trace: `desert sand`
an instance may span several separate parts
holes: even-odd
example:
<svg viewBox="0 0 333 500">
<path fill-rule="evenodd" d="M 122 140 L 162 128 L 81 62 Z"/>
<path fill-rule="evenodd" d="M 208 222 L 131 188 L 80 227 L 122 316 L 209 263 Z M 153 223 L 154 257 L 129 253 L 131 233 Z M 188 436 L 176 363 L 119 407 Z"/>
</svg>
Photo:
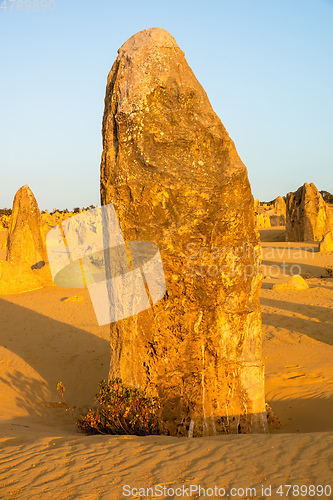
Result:
<svg viewBox="0 0 333 500">
<path fill-rule="evenodd" d="M 200 438 L 180 438 L 161 436 L 84 436 L 75 425 L 76 417 L 65 410 L 55 386 L 61 380 L 66 389 L 64 397 L 69 406 L 76 406 L 76 415 L 93 404 L 99 381 L 109 375 L 109 325 L 98 327 L 87 290 L 49 287 L 17 295 L 0 296 L 1 335 L 0 362 L 0 499 L 36 499 L 41 500 L 147 498 L 183 498 L 170 490 L 168 495 L 144 495 L 142 490 L 124 497 L 123 486 L 146 489 L 158 485 L 168 488 L 188 488 L 192 485 L 204 488 L 225 488 L 231 497 L 230 488 L 242 488 L 237 492 L 233 490 L 233 498 L 285 498 L 287 489 L 283 487 L 283 496 L 276 491 L 280 485 L 331 485 L 331 494 L 322 498 L 333 498 L 333 279 L 326 277 L 324 267 L 333 264 L 333 254 L 319 254 L 317 244 L 284 243 L 284 227 L 260 230 L 263 249 L 264 280 L 262 288 L 263 352 L 266 370 L 266 400 L 281 421 L 281 428 L 271 428 L 269 434 L 225 435 Z M 299 265 L 309 287 L 305 290 L 271 290 L 274 283 L 287 281 L 293 265 Z M 83 296 L 81 301 L 65 301 L 66 297 Z M 216 498 L 209 489 L 201 498 Z M 272 488 L 271 495 L 262 492 L 262 486 Z M 5 231 L 1 231 L 0 244 L 5 237 Z M 200 496 L 193 488 L 192 498 Z M 309 493 L 302 498 L 314 498 Z"/>
</svg>

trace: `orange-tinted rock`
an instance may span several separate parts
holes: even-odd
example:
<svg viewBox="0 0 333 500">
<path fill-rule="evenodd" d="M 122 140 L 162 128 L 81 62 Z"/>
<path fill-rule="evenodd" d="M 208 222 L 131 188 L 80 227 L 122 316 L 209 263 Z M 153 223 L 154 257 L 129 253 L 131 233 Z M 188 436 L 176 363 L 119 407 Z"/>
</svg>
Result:
<svg viewBox="0 0 333 500">
<path fill-rule="evenodd" d="M 263 369 L 261 353 L 262 336 L 259 297 L 261 278 L 258 269 L 260 262 L 259 234 L 255 228 L 254 205 L 246 168 L 238 156 L 234 143 L 212 108 L 205 92 L 197 80 L 172 36 L 164 30 L 155 28 L 137 33 L 123 45 L 108 77 L 103 124 L 103 148 L 101 168 L 101 204 L 114 204 L 125 240 L 153 241 L 159 247 L 164 267 L 167 293 L 156 305 L 137 315 L 111 324 L 111 351 L 110 378 L 121 377 L 125 383 L 145 389 L 149 395 L 158 395 L 162 400 L 161 431 L 173 435 L 197 436 L 228 432 L 266 431 Z"/>
<path fill-rule="evenodd" d="M 315 185 L 313 183 L 309 184 L 306 183 L 295 192 L 288 193 L 286 205 L 286 241 L 306 242 L 321 241 L 324 235 L 332 229 L 330 214 L 329 209 Z"/>
<path fill-rule="evenodd" d="M 333 252 L 333 232 L 332 230 L 325 234 L 322 240 L 319 245 L 319 252 L 326 253 L 328 253 Z"/>
<path fill-rule="evenodd" d="M 25 185 L 18 190 L 14 199 L 10 225 L 8 230 L 7 249 L 7 261 L 14 265 L 25 262 L 30 266 L 34 266 L 40 262 L 47 262 L 47 255 L 44 231 L 42 229 L 41 215 L 35 198 L 29 187 Z"/>
<path fill-rule="evenodd" d="M 7 244 L 7 256 L 6 260 L 0 260 L 0 294 L 10 294 L 21 293 L 52 285 L 53 283 L 47 259 L 44 233 L 42 229 L 41 219 L 39 209 L 34 196 L 28 186 L 23 186 L 16 194 L 14 200 L 12 214 L 8 231 Z"/>
<path fill-rule="evenodd" d="M 269 217 L 271 227 L 282 226 L 283 224 L 279 215 L 275 215 L 275 214 Z"/>
<path fill-rule="evenodd" d="M 260 214 L 256 216 L 256 224 L 259 229 L 268 228 L 272 227 L 271 226 L 271 222 L 270 217 L 265 215 L 266 214 Z"/>
<path fill-rule="evenodd" d="M 270 224 L 273 225 L 280 225 L 282 226 L 286 224 L 286 204 L 284 198 L 280 196 L 275 199 L 274 205 L 275 213 L 279 218 L 279 224 Z M 272 219 L 271 222 L 272 223 Z"/>
<path fill-rule="evenodd" d="M 255 215 L 257 215 L 259 213 L 260 203 L 259 199 L 255 199 L 257 200 L 254 200 L 254 207 Z"/>
<path fill-rule="evenodd" d="M 30 266 L 24 261 L 14 265 L 4 260 L 0 260 L 0 294 L 4 295 L 11 294 L 21 293 L 30 291 L 44 287 L 43 286 L 40 271 L 32 271 Z"/>
</svg>

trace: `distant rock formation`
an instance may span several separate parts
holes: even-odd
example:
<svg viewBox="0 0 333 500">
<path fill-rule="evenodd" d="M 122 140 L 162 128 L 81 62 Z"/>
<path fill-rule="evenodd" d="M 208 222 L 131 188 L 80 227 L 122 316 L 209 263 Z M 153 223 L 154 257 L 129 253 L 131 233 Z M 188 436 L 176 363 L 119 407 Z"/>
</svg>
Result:
<svg viewBox="0 0 333 500">
<path fill-rule="evenodd" d="M 260 244 L 254 217 L 254 204 L 246 168 L 239 157 L 233 142 L 211 106 L 205 92 L 195 77 L 173 37 L 162 29 L 155 28 L 138 32 L 123 45 L 108 77 L 103 122 L 103 149 L 101 167 L 101 204 L 114 204 L 125 239 L 154 242 L 160 248 L 168 293 L 152 308 L 111 325 L 111 358 L 109 378 L 121 377 L 124 383 L 145 389 L 149 395 L 157 395 L 162 399 L 161 430 L 165 434 L 196 436 L 233 432 L 264 432 L 267 426 L 264 396 L 264 376 L 261 352 L 262 335 L 259 298 L 261 275 L 257 272 L 260 261 Z"/>
<path fill-rule="evenodd" d="M 18 190 L 14 199 L 10 225 L 8 230 L 7 247 L 7 261 L 15 265 L 25 261 L 29 266 L 33 266 L 40 262 L 47 262 L 47 256 L 46 245 L 44 232 L 42 231 L 41 216 L 36 200 L 29 186 L 25 185 Z"/>
<path fill-rule="evenodd" d="M 258 228 L 259 229 L 270 228 L 271 226 L 271 216 L 266 215 L 263 213 L 256 215 L 256 225 Z"/>
<path fill-rule="evenodd" d="M 281 196 L 280 196 L 276 198 L 274 202 L 274 208 L 277 215 L 285 215 L 286 213 L 286 204 L 284 198 Z"/>
<path fill-rule="evenodd" d="M 281 223 L 281 217 L 278 215 L 274 214 L 269 217 L 270 225 L 271 227 L 275 227 L 284 225 L 285 224 Z"/>
<path fill-rule="evenodd" d="M 40 214 L 42 224 L 42 228 L 45 234 L 47 234 L 49 230 L 60 222 L 66 220 L 74 215 L 74 212 L 65 211 L 61 212 L 55 211 L 51 215 L 47 209 L 45 212 Z M 6 229 L 9 228 L 11 221 L 11 215 L 2 215 L 0 218 L 0 228 Z M 87 209 L 81 209 L 77 213 L 81 213 Z"/>
<path fill-rule="evenodd" d="M 332 229 L 329 209 L 315 185 L 313 183 L 309 184 L 306 183 L 295 192 L 288 193 L 286 205 L 286 241 L 306 242 L 321 241 L 324 235 Z"/>
<path fill-rule="evenodd" d="M 44 232 L 42 231 L 40 212 L 37 203 L 33 194 L 29 187 L 26 185 L 19 189 L 15 196 L 13 206 L 12 214 L 8 230 L 7 245 L 7 255 L 6 260 L 0 260 L 0 294 L 11 294 L 29 291 L 53 284 L 47 262 L 47 255 Z"/>
<path fill-rule="evenodd" d="M 271 205 L 264 204 L 258 208 L 257 213 L 256 224 L 258 229 L 262 229 L 279 226 L 285 226 L 286 212 L 286 207 L 284 199 L 282 197 L 278 197 L 275 201 L 270 204 Z"/>
<path fill-rule="evenodd" d="M 286 204 L 284 199 L 280 196 L 275 199 L 274 205 L 275 213 L 277 219 L 273 222 L 271 217 L 271 224 L 272 226 L 276 225 L 283 226 L 286 224 Z"/>
<path fill-rule="evenodd" d="M 48 210 L 41 214 L 42 223 L 42 227 L 45 235 L 48 233 L 51 228 L 74 216 L 74 212 L 64 211 L 65 212 L 54 211 L 51 215 Z M 84 210 L 79 210 L 78 214 L 79 213 L 80 213 Z"/>
<path fill-rule="evenodd" d="M 259 199 L 255 199 L 257 200 L 254 200 L 254 209 L 255 217 L 257 217 L 259 213 L 260 207 L 260 203 Z"/>
</svg>

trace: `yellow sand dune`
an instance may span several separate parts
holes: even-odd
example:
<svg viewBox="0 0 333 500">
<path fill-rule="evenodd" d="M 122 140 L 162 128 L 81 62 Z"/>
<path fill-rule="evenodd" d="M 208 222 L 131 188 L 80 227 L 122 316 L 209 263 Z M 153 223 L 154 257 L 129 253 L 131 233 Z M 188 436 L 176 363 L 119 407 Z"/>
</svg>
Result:
<svg viewBox="0 0 333 500">
<path fill-rule="evenodd" d="M 282 422 L 281 429 L 272 429 L 269 435 L 228 435 L 196 439 L 159 436 L 138 437 L 124 436 L 85 436 L 75 427 L 75 418 L 60 405 L 61 399 L 56 390 L 57 382 L 62 381 L 66 389 L 65 397 L 68 404 L 82 411 L 93 403 L 99 380 L 108 376 L 109 362 L 108 326 L 98 327 L 87 290 L 50 287 L 18 295 L 0 297 L 1 334 L 0 365 L 0 499 L 44 500 L 146 498 L 168 498 L 159 495 L 159 491 L 192 487 L 193 497 L 196 488 L 223 488 L 231 495 L 231 488 L 241 488 L 233 498 L 254 498 L 253 492 L 245 488 L 255 488 L 256 498 L 265 498 L 262 488 L 272 487 L 271 498 L 284 498 L 276 492 L 280 485 L 304 485 L 303 491 L 311 485 L 331 485 L 333 496 L 333 279 L 323 278 L 325 265 L 332 264 L 332 256 L 306 252 L 301 258 L 286 254 L 287 250 L 266 258 L 276 232 L 270 235 L 270 242 L 264 242 L 264 257 L 269 269 L 286 261 L 302 265 L 302 271 L 310 277 L 307 290 L 272 291 L 272 284 L 288 279 L 288 269 L 273 276 L 267 273 L 262 287 L 263 351 L 266 368 L 266 399 Z M 65 302 L 64 297 L 79 296 L 85 300 Z M 139 487 L 146 489 L 160 484 L 160 489 L 140 492 Z M 286 244 L 274 240 L 281 249 Z M 302 498 L 314 498 L 309 492 Z"/>
</svg>

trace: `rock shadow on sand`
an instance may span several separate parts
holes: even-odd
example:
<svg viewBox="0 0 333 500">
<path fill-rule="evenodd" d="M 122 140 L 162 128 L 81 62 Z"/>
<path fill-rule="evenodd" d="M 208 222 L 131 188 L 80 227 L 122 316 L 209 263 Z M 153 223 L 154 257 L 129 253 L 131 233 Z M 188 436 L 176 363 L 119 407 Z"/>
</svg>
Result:
<svg viewBox="0 0 333 500">
<path fill-rule="evenodd" d="M 322 307 L 305 304 L 301 304 L 288 301 L 279 300 L 275 299 L 261 298 L 261 305 L 296 313 L 300 315 L 304 315 L 308 316 L 308 319 L 297 317 L 293 330 L 293 331 L 307 336 L 313 339 L 333 346 L 333 309 L 328 307 Z M 284 328 L 284 324 L 286 324 L 286 328 L 290 328 L 290 323 L 291 317 L 280 313 L 274 312 L 262 311 L 262 321 L 264 325 L 276 326 L 278 320 L 280 328 Z M 327 326 L 331 324 L 330 335 L 327 334 Z"/>
<path fill-rule="evenodd" d="M 107 379 L 108 375 L 110 358 L 110 349 L 108 341 L 80 328 L 48 317 L 37 312 L 0 298 L 0 312 L 2 319 L 2 327 L 0 337 L 0 345 L 4 347 L 2 368 L 0 374 L 0 383 L 3 387 L 3 391 L 10 390 L 15 400 L 15 405 L 17 410 L 21 409 L 23 414 L 33 417 L 56 415 L 62 418 L 66 416 L 65 409 L 60 407 L 61 398 L 56 389 L 57 383 L 62 381 L 66 389 L 65 395 L 68 406 L 86 407 L 94 403 L 94 397 L 98 390 L 98 384 L 101 379 Z M 25 418 L 17 416 L 11 423 L 17 420 L 17 424 Z"/>
</svg>

